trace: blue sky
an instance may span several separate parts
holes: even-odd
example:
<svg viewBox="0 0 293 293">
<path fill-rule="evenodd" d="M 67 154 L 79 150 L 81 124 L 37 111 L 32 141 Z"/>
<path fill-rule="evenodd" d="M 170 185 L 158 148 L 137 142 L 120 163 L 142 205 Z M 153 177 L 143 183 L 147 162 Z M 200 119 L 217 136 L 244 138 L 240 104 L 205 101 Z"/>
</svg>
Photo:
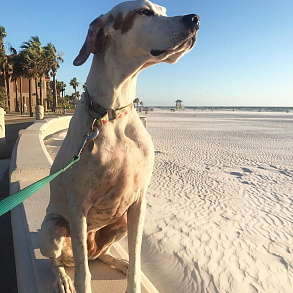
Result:
<svg viewBox="0 0 293 293">
<path fill-rule="evenodd" d="M 293 0 L 287 0 L 173 0 L 166 1 L 158 0 L 153 2 L 166 7 L 169 16 L 193 13 L 198 14 L 201 18 L 201 24 L 196 45 L 193 50 L 173 65 L 167 64 L 159 64 L 141 72 L 138 78 L 137 96 L 147 105 L 173 105 L 176 99 L 182 99 L 187 106 L 293 106 Z M 1 5 L 1 12 L 0 24 L 6 28 L 7 36 L 5 40 L 9 42 L 18 50 L 20 45 L 32 36 L 39 36 L 43 46 L 52 41 L 58 51 L 64 52 L 64 61 L 57 74 L 57 79 L 62 80 L 67 84 L 66 93 L 70 94 L 73 90 L 69 85 L 69 81 L 75 76 L 81 85 L 85 82 L 91 63 L 91 58 L 83 65 L 75 68 L 72 64 L 83 43 L 87 32 L 89 23 L 98 16 L 107 12 L 120 1 L 110 0 L 82 1 L 66 0 L 60 1 L 2 0 Z M 82 93 L 82 86 L 78 88 Z"/>
</svg>

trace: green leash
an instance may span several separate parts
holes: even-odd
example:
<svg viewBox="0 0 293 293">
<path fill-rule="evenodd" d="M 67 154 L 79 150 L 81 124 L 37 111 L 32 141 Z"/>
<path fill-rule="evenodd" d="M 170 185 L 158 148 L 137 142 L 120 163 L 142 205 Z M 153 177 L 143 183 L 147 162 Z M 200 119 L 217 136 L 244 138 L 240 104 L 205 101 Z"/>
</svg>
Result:
<svg viewBox="0 0 293 293">
<path fill-rule="evenodd" d="M 0 216 L 1 216 L 18 205 L 19 204 L 32 195 L 56 177 L 63 172 L 64 172 L 80 159 L 81 158 L 76 156 L 63 168 L 57 172 L 44 178 L 43 178 L 36 182 L 19 191 L 4 199 L 0 201 Z"/>
<path fill-rule="evenodd" d="M 78 154 L 64 167 L 60 170 L 51 175 L 47 176 L 19 191 L 0 201 L 0 216 L 1 216 L 21 203 L 40 189 L 59 175 L 64 172 L 69 168 L 75 163 L 79 161 L 80 157 L 81 154 L 86 142 L 89 140 L 92 140 L 96 138 L 99 132 L 97 128 L 93 128 L 93 135 L 88 135 L 92 131 L 92 127 L 84 138 L 81 148 L 78 150 Z"/>
</svg>

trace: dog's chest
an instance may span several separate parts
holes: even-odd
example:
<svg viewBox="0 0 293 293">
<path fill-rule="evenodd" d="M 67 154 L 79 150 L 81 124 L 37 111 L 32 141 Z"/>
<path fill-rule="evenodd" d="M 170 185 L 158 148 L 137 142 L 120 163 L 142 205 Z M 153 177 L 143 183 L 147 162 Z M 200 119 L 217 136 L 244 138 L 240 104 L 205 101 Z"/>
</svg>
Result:
<svg viewBox="0 0 293 293">
<path fill-rule="evenodd" d="M 108 143 L 103 143 L 99 145 L 95 145 L 93 149 L 93 162 L 89 163 L 92 167 L 93 181 L 89 190 L 87 199 L 90 206 L 87 218 L 89 228 L 94 229 L 108 224 L 113 222 L 122 216 L 133 202 L 137 200 L 142 195 L 148 184 L 151 175 L 153 164 L 153 147 L 142 142 L 138 143 L 128 139 L 124 139 L 120 141 L 115 141 L 115 144 Z"/>
</svg>

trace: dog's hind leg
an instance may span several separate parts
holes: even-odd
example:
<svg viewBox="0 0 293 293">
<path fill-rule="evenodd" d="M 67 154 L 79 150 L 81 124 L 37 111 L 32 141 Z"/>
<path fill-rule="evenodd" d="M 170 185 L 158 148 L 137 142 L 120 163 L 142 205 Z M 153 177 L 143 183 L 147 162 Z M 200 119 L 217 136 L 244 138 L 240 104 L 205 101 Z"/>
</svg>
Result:
<svg viewBox="0 0 293 293">
<path fill-rule="evenodd" d="M 128 268 L 129 263 L 128 260 L 121 259 L 114 256 L 110 253 L 110 248 L 113 243 L 117 242 L 126 236 L 127 232 L 127 212 L 122 217 L 112 224 L 106 226 L 96 233 L 95 237 L 95 241 L 97 246 L 98 258 L 105 263 L 116 268 L 126 275 Z"/>
<path fill-rule="evenodd" d="M 40 249 L 42 254 L 50 259 L 52 270 L 55 276 L 55 281 L 54 283 L 55 291 L 59 293 L 71 293 L 75 292 L 73 283 L 70 278 L 65 272 L 64 265 L 73 266 L 73 260 L 71 244 L 68 225 L 66 221 L 59 215 L 55 214 L 48 214 L 45 218 L 42 224 L 41 229 L 38 234 L 38 240 Z"/>
</svg>

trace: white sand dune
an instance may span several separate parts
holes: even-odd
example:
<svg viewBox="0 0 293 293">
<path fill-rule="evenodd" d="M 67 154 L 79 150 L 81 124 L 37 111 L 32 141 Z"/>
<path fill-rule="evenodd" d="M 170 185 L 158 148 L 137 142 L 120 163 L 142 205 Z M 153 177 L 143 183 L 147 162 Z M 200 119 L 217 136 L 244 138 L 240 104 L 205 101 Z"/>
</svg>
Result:
<svg viewBox="0 0 293 293">
<path fill-rule="evenodd" d="M 155 167 L 147 196 L 147 210 L 143 242 L 143 270 L 160 292 L 176 293 L 201 292 L 231 292 L 235 293 L 264 292 L 293 292 L 293 181 L 293 114 L 285 113 L 270 113 L 203 111 L 188 111 L 172 113 L 167 111 L 159 110 L 147 115 L 148 130 L 152 136 L 156 153 Z"/>
</svg>

